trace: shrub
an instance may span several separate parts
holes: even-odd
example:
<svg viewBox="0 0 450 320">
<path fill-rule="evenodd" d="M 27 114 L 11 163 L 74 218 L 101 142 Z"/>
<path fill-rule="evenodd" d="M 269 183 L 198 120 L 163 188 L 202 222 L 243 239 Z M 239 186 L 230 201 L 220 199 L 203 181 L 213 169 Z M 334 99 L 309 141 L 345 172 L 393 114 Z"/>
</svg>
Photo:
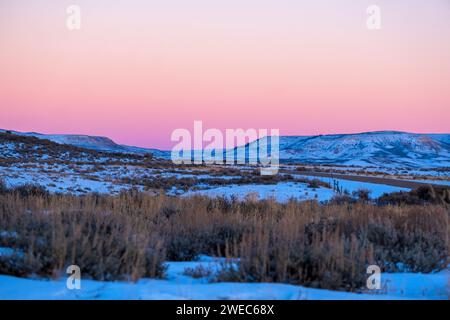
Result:
<svg viewBox="0 0 450 320">
<path fill-rule="evenodd" d="M 320 182 L 322 181 L 315 179 L 311 180 L 310 179 L 308 186 L 308 188 L 311 188 L 316 189 L 320 187 Z"/>
<path fill-rule="evenodd" d="M 201 265 L 198 266 L 193 268 L 185 268 L 183 274 L 193 278 L 195 279 L 204 278 L 211 278 L 215 273 L 213 269 L 205 267 Z"/>
<path fill-rule="evenodd" d="M 340 205 L 351 204 L 357 202 L 356 199 L 351 196 L 347 194 L 335 194 L 328 202 L 329 204 L 334 205 Z"/>
<path fill-rule="evenodd" d="M 0 272 L 25 276 L 31 274 L 53 276 L 70 264 L 80 265 L 83 275 L 98 279 L 138 279 L 142 277 L 163 277 L 165 260 L 193 260 L 200 254 L 206 254 L 239 259 L 236 267 L 225 269 L 217 279 L 231 279 L 235 281 L 275 281 L 324 288 L 356 291 L 365 284 L 367 264 L 378 264 L 383 272 L 396 271 L 399 262 L 407 269 L 419 272 L 429 272 L 445 268 L 449 250 L 449 211 L 443 204 L 378 206 L 364 202 L 349 202 L 320 205 L 316 201 L 300 202 L 293 200 L 283 204 L 270 200 L 257 201 L 253 198 L 242 202 L 236 199 L 196 197 L 189 198 L 169 197 L 162 195 L 153 196 L 132 190 L 115 196 L 97 195 L 77 196 L 63 195 L 41 195 L 10 193 L 0 194 L 0 231 L 16 232 L 16 237 L 0 237 L 0 244 L 22 253 L 6 260 L 0 259 Z"/>
<path fill-rule="evenodd" d="M 23 185 L 17 186 L 11 189 L 10 192 L 16 193 L 22 197 L 37 196 L 48 196 L 49 194 L 48 192 L 43 186 L 30 184 L 27 184 Z"/>
<path fill-rule="evenodd" d="M 0 259 L 0 273 L 53 275 L 71 264 L 79 265 L 85 276 L 101 280 L 126 279 L 136 280 L 144 276 L 159 277 L 163 276 L 164 246 L 156 231 L 151 228 L 155 225 L 146 222 L 145 218 L 128 210 L 119 203 L 96 196 L 83 197 L 57 196 L 48 197 L 46 201 L 42 196 L 28 195 L 20 199 L 14 194 L 3 196 L 0 203 L 9 204 L 7 207 L 3 206 L 0 215 L 0 230 L 14 230 L 19 234 L 15 244 L 5 243 L 24 253 L 22 257 L 13 257 L 5 261 Z M 135 202 L 134 209 L 139 209 Z"/>
<path fill-rule="evenodd" d="M 3 179 L 0 179 L 0 194 L 4 194 L 9 191 L 8 190 L 6 183 Z"/>
<path fill-rule="evenodd" d="M 357 190 L 352 192 L 352 196 L 356 198 L 360 201 L 367 202 L 370 200 L 370 195 L 371 191 L 366 189 L 359 189 Z"/>
<path fill-rule="evenodd" d="M 285 282 L 323 288 L 335 289 L 356 290 L 364 285 L 366 277 L 365 272 L 367 265 L 378 264 L 384 272 L 397 271 L 395 265 L 399 262 L 404 263 L 408 269 L 418 272 L 429 272 L 444 268 L 449 249 L 446 240 L 448 232 L 447 226 L 448 214 L 442 207 L 378 207 L 360 204 L 355 204 L 350 207 L 332 205 L 324 206 L 309 205 L 304 204 L 291 208 L 276 221 L 267 217 L 251 224 L 255 227 L 251 232 L 245 234 L 243 239 L 234 250 L 241 259 L 238 275 L 241 281 L 266 281 Z M 236 278 L 236 272 L 232 271 L 232 278 Z"/>
<path fill-rule="evenodd" d="M 405 191 L 391 193 L 389 194 L 384 194 L 377 199 L 377 203 L 381 205 L 400 205 L 405 204 L 409 205 L 428 204 L 426 203 L 449 205 L 450 203 L 450 187 L 439 187 L 428 185 L 430 186 L 422 186 L 409 192 L 403 192 Z"/>
</svg>

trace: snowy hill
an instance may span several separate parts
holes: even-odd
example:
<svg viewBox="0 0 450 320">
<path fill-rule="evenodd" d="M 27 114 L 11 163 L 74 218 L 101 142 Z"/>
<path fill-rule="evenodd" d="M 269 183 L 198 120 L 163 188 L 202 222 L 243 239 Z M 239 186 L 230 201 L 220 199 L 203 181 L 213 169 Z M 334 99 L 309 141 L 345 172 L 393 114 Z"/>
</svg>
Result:
<svg viewBox="0 0 450 320">
<path fill-rule="evenodd" d="M 78 147 L 100 151 L 119 153 L 141 154 L 151 153 L 155 156 L 165 158 L 169 156 L 168 152 L 155 149 L 150 149 L 137 147 L 124 145 L 119 145 L 109 138 L 105 137 L 84 135 L 66 134 L 44 134 L 32 132 L 28 132 L 26 133 L 9 130 L 10 133 L 23 136 L 32 136 L 41 139 L 45 139 L 57 143 L 71 145 Z M 0 129 L 0 132 L 7 132 L 7 130 Z"/>
<path fill-rule="evenodd" d="M 371 166 L 392 167 L 450 167 L 450 134 L 418 134 L 392 131 L 366 132 L 364 133 L 309 136 L 281 136 L 279 141 L 280 149 L 280 161 L 297 162 L 317 164 L 329 164 Z M 249 147 L 259 146 L 259 139 L 245 146 L 247 157 Z"/>
<path fill-rule="evenodd" d="M 420 134 L 392 131 L 380 131 L 352 134 L 342 134 L 307 136 L 280 136 L 280 162 L 296 162 L 314 164 L 347 165 L 387 167 L 427 168 L 450 167 L 450 134 Z M 117 144 L 109 138 L 96 136 L 55 134 L 51 135 L 31 132 L 25 133 L 10 131 L 15 134 L 25 136 L 31 136 L 52 141 L 61 144 L 66 144 L 99 151 L 138 154 L 152 153 L 156 157 L 170 159 L 170 151 L 166 151 L 122 145 Z M 228 153 L 245 148 L 247 158 L 249 147 L 259 146 L 258 140 L 244 146 L 226 151 Z M 6 132 L 0 128 L 0 132 Z"/>
</svg>

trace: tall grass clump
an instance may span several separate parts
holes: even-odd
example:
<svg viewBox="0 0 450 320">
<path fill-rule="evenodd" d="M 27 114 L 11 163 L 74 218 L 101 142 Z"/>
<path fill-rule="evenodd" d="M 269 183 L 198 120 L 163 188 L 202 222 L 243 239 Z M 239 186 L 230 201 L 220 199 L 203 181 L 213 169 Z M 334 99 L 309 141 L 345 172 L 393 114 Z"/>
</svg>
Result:
<svg viewBox="0 0 450 320">
<path fill-rule="evenodd" d="M 57 276 L 59 272 L 69 265 L 75 264 L 80 266 L 85 276 L 100 280 L 125 279 L 137 280 L 142 277 L 159 277 L 163 275 L 164 248 L 162 240 L 154 230 L 154 225 L 151 221 L 151 208 L 144 209 L 146 202 L 130 196 L 124 196 L 117 198 L 103 198 L 95 195 L 77 198 L 70 196 L 50 196 L 45 198 L 38 196 L 30 196 L 23 198 L 20 194 L 14 193 L 0 197 L 0 229 L 5 234 L 15 234 L 15 237 L 0 237 L 0 246 L 12 247 L 19 253 L 12 258 L 0 258 L 0 272 L 23 276 L 32 274 Z"/>
<path fill-rule="evenodd" d="M 255 281 L 284 282 L 322 288 L 353 290 L 363 287 L 367 278 L 366 267 L 373 264 L 379 265 L 383 272 L 401 271 L 430 272 L 444 268 L 449 254 L 448 238 L 449 230 L 448 221 L 449 215 L 445 208 L 437 206 L 379 207 L 365 204 L 320 206 L 316 203 L 298 203 L 292 202 L 276 213 L 252 217 L 251 230 L 246 233 L 242 241 L 234 246 L 232 254 L 241 258 L 238 271 L 228 271 L 232 279 L 244 281 Z"/>
<path fill-rule="evenodd" d="M 164 277 L 164 261 L 193 260 L 200 254 L 206 254 L 239 259 L 237 268 L 227 268 L 219 276 L 217 280 L 282 282 L 338 290 L 357 290 L 365 285 L 367 265 L 378 264 L 384 272 L 399 271 L 430 272 L 446 268 L 449 252 L 449 211 L 447 206 L 439 204 L 408 205 L 404 204 L 377 206 L 366 201 L 320 204 L 314 201 L 301 202 L 293 201 L 283 204 L 270 200 L 259 201 L 251 197 L 242 202 L 236 199 L 196 197 L 187 198 L 153 195 L 132 191 L 113 196 L 91 194 L 84 196 L 57 195 L 13 191 L 0 193 L 0 246 L 12 248 L 17 253 L 10 257 L 0 257 L 0 273 L 28 276 L 34 274 L 45 276 L 56 276 L 70 264 L 79 265 L 84 275 L 97 279 L 138 279 L 142 277 Z"/>
</svg>

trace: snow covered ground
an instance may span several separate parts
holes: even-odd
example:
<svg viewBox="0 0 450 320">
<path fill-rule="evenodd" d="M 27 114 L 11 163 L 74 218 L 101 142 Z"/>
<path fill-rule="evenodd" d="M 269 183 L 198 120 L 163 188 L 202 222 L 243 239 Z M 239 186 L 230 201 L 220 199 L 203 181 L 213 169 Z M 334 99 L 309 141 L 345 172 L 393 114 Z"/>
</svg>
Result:
<svg viewBox="0 0 450 320">
<path fill-rule="evenodd" d="M 283 203 L 292 198 L 299 200 L 316 199 L 323 202 L 330 199 L 337 193 L 330 188 L 310 188 L 307 183 L 290 181 L 273 184 L 227 184 L 229 179 L 240 178 L 239 174 L 230 174 L 221 167 L 180 168 L 174 169 L 171 165 L 150 167 L 141 159 L 118 157 L 84 151 L 75 151 L 61 147 L 48 149 L 48 144 L 28 147 L 23 143 L 6 142 L 0 145 L 0 164 L 0 179 L 4 179 L 9 187 L 29 183 L 41 185 L 51 192 L 66 192 L 78 195 L 94 192 L 113 194 L 135 186 L 144 191 L 143 179 L 155 180 L 158 184 L 161 179 L 203 179 L 202 184 L 196 183 L 194 188 L 187 192 L 175 186 L 168 193 L 186 196 L 200 194 L 214 197 L 236 195 L 240 200 L 251 194 L 261 199 L 273 198 Z M 202 256 L 198 262 L 168 262 L 167 279 L 142 279 L 136 283 L 83 280 L 81 290 L 67 290 L 65 278 L 55 280 L 29 279 L 0 275 L 0 299 L 445 299 L 449 299 L 450 273 L 449 269 L 433 274 L 395 273 L 382 275 L 383 289 L 379 292 L 368 292 L 360 294 L 308 288 L 301 286 L 276 283 L 211 283 L 207 277 L 195 279 L 184 272 L 186 268 L 202 267 L 216 273 L 222 266 L 223 260 Z M 424 182 L 432 182 L 435 177 L 450 185 L 450 170 L 443 168 L 428 168 L 404 167 L 401 162 L 396 166 L 374 166 L 357 160 L 348 160 L 347 166 L 323 166 L 323 170 L 338 170 L 363 175 L 365 170 L 376 176 L 389 175 L 393 178 L 420 179 Z M 297 165 L 284 168 L 295 177 L 321 180 L 333 186 L 335 181 L 339 182 L 339 187 L 351 193 L 359 189 L 368 189 L 373 199 L 385 193 L 410 190 L 404 188 L 339 179 L 319 178 L 301 175 Z M 95 149 L 110 149 L 111 142 L 104 139 L 76 137 L 70 143 L 78 145 L 90 142 Z M 0 259 L 19 253 L 8 247 L 0 247 Z M 432 164 L 438 160 L 443 163 L 448 163 L 448 151 L 444 151 L 444 158 L 426 158 L 425 164 Z M 246 166 L 230 166 L 226 168 L 249 172 L 255 168 Z M 206 179 L 223 179 L 223 185 L 213 186 Z M 16 238 L 17 234 L 0 231 L 0 236 Z M 359 150 L 359 145 L 347 140 L 346 144 Z M 124 147 L 113 144 L 112 149 L 122 152 Z M 303 138 L 290 139 L 289 143 L 302 142 Z M 341 148 L 342 154 L 347 157 L 347 149 Z M 314 149 L 321 155 L 322 147 Z M 310 169 L 321 167 L 319 162 Z M 364 166 L 353 167 L 349 164 Z"/>
<path fill-rule="evenodd" d="M 280 202 L 286 202 L 292 198 L 299 200 L 308 200 L 315 199 L 319 201 L 328 201 L 337 193 L 331 189 L 323 187 L 317 188 L 309 188 L 307 184 L 303 183 L 289 182 L 283 182 L 273 185 L 258 184 L 240 185 L 232 185 L 209 188 L 211 189 L 190 191 L 182 196 L 203 195 L 213 197 L 224 196 L 226 197 L 235 196 L 242 201 L 247 195 L 256 195 L 258 199 L 266 199 L 273 198 Z M 385 185 L 379 184 L 345 180 L 343 179 L 334 179 L 322 177 L 313 177 L 298 175 L 293 175 L 294 177 L 307 179 L 311 180 L 316 179 L 326 182 L 333 186 L 333 181 L 337 181 L 342 190 L 350 193 L 362 189 L 366 189 L 370 191 L 370 198 L 376 198 L 385 193 L 404 191 L 409 191 L 410 189 Z"/>
<path fill-rule="evenodd" d="M 274 198 L 279 201 L 284 202 L 291 198 L 301 200 L 316 199 L 320 201 L 330 200 L 336 193 L 332 190 L 323 187 L 315 189 L 308 188 L 303 181 L 285 180 L 276 184 L 263 184 L 252 174 L 256 167 L 248 166 L 223 166 L 175 167 L 169 162 L 163 164 L 158 161 L 149 163 L 146 158 L 129 156 L 124 157 L 106 153 L 96 153 L 91 150 L 77 151 L 57 144 L 53 145 L 19 142 L 12 142 L 5 138 L 5 142 L 0 142 L 0 163 L 0 179 L 5 181 L 8 186 L 12 187 L 28 183 L 44 186 L 49 192 L 81 195 L 93 192 L 108 194 L 114 194 L 136 187 L 141 190 L 158 191 L 162 188 L 170 195 L 184 195 L 201 194 L 212 196 L 229 196 L 234 194 L 243 199 L 248 193 L 258 194 L 260 199 Z M 396 168 L 390 176 L 376 166 L 362 167 L 340 166 L 326 166 L 318 164 L 301 167 L 310 170 L 333 170 L 344 173 L 364 174 L 366 169 L 376 175 L 388 176 L 393 179 L 406 175 L 405 180 L 429 182 L 433 181 L 433 175 L 428 175 L 429 172 L 416 169 Z M 350 192 L 360 189 L 367 189 L 371 191 L 371 197 L 375 198 L 383 194 L 407 189 L 377 184 L 337 179 L 341 188 Z M 298 165 L 282 164 L 281 169 L 292 176 L 310 180 L 315 178 L 301 175 Z M 444 168 L 434 168 L 440 184 L 450 184 L 449 172 Z M 333 178 L 316 178 L 329 183 L 333 186 Z M 100 142 L 94 136 L 92 142 Z"/>
<path fill-rule="evenodd" d="M 382 167 L 362 165 L 363 166 L 344 166 L 302 165 L 305 170 L 314 171 L 330 172 L 331 171 L 337 173 L 349 174 L 353 173 L 357 174 L 368 175 L 376 177 L 397 177 L 402 180 L 409 179 L 412 177 L 429 177 L 450 180 L 450 170 L 444 170 L 443 168 L 437 169 L 432 168 L 428 169 L 424 168 L 416 169 L 401 167 Z M 282 165 L 282 168 L 293 171 L 297 168 L 295 165 Z"/>
<path fill-rule="evenodd" d="M 8 186 L 16 186 L 29 183 L 43 186 L 51 192 L 68 192 L 78 195 L 94 192 L 109 194 L 116 194 L 121 191 L 136 187 L 143 191 L 145 186 L 124 183 L 124 178 L 132 178 L 136 181 L 142 181 L 142 176 L 150 179 L 165 178 L 174 178 L 179 179 L 183 178 L 202 179 L 206 181 L 213 178 L 226 181 L 237 177 L 233 176 L 214 176 L 206 174 L 193 174 L 188 171 L 171 172 L 157 171 L 150 168 L 128 165 L 102 166 L 99 171 L 92 165 L 67 166 L 60 164 L 51 165 L 25 163 L 7 167 L 0 167 L 1 176 Z M 285 202 L 292 198 L 299 200 L 306 200 L 315 199 L 319 201 L 328 201 L 337 193 L 331 189 L 323 187 L 312 189 L 306 183 L 294 182 L 280 182 L 276 184 L 232 184 L 220 186 L 210 186 L 205 182 L 197 185 L 197 190 L 186 191 L 175 189 L 168 194 L 188 196 L 199 194 L 213 197 L 234 195 L 243 200 L 249 194 L 255 194 L 260 199 L 273 198 L 280 202 Z M 351 193 L 359 189 L 366 189 L 371 191 L 370 197 L 375 198 L 385 193 L 401 191 L 409 191 L 409 189 L 378 184 L 321 177 L 314 177 L 297 174 L 291 174 L 295 178 L 310 180 L 316 179 L 329 183 L 332 187 L 336 180 L 342 189 Z"/>
<path fill-rule="evenodd" d="M 224 260 L 203 256 L 197 262 L 168 262 L 167 279 L 163 280 L 143 279 L 135 283 L 123 282 L 107 282 L 87 280 L 81 280 L 81 290 L 68 290 L 66 284 L 66 279 L 50 280 L 25 279 L 10 276 L 0 275 L 0 299 L 111 299 L 115 300 L 138 299 L 264 299 L 299 300 L 362 300 L 385 299 L 439 299 L 444 300 L 449 298 L 449 287 L 450 271 L 446 270 L 433 274 L 420 274 L 406 273 L 382 274 L 382 292 L 366 293 L 351 293 L 309 288 L 301 286 L 275 283 L 210 283 L 207 278 L 200 278 L 196 279 L 184 274 L 185 268 L 194 268 L 200 266 L 214 271 L 220 269 Z"/>
<path fill-rule="evenodd" d="M 69 166 L 61 164 L 46 165 L 48 164 L 23 163 L 5 167 L 0 167 L 1 178 L 10 186 L 16 186 L 29 183 L 43 186 L 51 192 L 68 192 L 78 195 L 94 192 L 109 194 L 116 194 L 123 190 L 131 189 L 132 185 L 123 182 L 125 178 L 132 178 L 136 181 L 142 181 L 143 176 L 149 179 L 166 178 L 174 178 L 179 179 L 183 178 L 202 179 L 207 182 L 197 185 L 198 190 L 186 191 L 175 189 L 168 194 L 188 196 L 199 194 L 213 197 L 236 195 L 240 200 L 249 194 L 255 194 L 261 199 L 273 198 L 281 202 L 285 202 L 292 198 L 299 200 L 315 199 L 319 201 L 329 200 L 337 193 L 331 189 L 322 187 L 313 189 L 308 187 L 306 183 L 294 182 L 280 182 L 276 184 L 231 184 L 217 187 L 207 185 L 208 179 L 221 179 L 226 181 L 237 177 L 220 175 L 216 176 L 206 174 L 193 174 L 187 170 L 182 170 L 174 172 L 166 172 L 129 164 L 102 166 L 96 168 L 94 165 L 82 164 Z M 292 174 L 293 177 L 310 180 L 318 179 L 333 185 L 334 180 L 338 181 L 340 186 L 351 193 L 359 189 L 370 189 L 372 199 L 386 193 L 403 190 L 408 191 L 408 189 L 377 184 L 337 179 L 304 176 L 300 174 Z M 133 185 L 143 191 L 145 186 Z"/>
<path fill-rule="evenodd" d="M 358 190 L 363 189 L 369 190 L 371 192 L 370 195 L 371 198 L 375 198 L 379 197 L 385 193 L 389 193 L 401 191 L 410 191 L 410 189 L 406 188 L 392 186 L 380 184 L 363 182 L 346 180 L 344 179 L 339 179 L 324 177 L 314 177 L 314 178 L 328 183 L 333 187 L 333 181 L 337 181 L 339 183 L 339 187 L 345 191 L 346 190 L 351 193 Z M 311 177 L 307 176 L 298 175 L 294 175 L 294 177 L 298 177 L 312 179 Z"/>
<path fill-rule="evenodd" d="M 273 185 L 258 184 L 240 185 L 231 185 L 202 190 L 191 191 L 184 194 L 183 196 L 188 196 L 200 194 L 211 197 L 225 196 L 226 197 L 235 196 L 242 200 L 248 195 L 255 195 L 259 199 L 266 199 L 273 198 L 280 202 L 286 202 L 290 199 L 293 198 L 297 200 L 302 200 L 315 199 L 319 201 L 323 201 L 331 199 L 335 194 L 332 189 L 323 188 L 323 187 L 313 189 L 308 187 L 306 183 L 283 182 Z"/>
<path fill-rule="evenodd" d="M 131 186 L 114 182 L 108 179 L 100 180 L 96 179 L 87 175 L 75 174 L 69 171 L 61 172 L 46 172 L 28 169 L 21 170 L 16 168 L 9 168 L 1 171 L 3 178 L 9 187 L 12 187 L 27 184 L 40 185 L 44 187 L 49 191 L 55 193 L 60 193 L 69 192 L 77 195 L 92 192 L 116 194 L 123 190 L 131 188 Z"/>
</svg>

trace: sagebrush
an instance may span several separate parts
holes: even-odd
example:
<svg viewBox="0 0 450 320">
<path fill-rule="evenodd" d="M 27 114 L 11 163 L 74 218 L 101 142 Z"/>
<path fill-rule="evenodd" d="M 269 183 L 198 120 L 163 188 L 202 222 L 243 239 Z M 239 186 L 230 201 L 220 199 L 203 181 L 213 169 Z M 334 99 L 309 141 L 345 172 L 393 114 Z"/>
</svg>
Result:
<svg viewBox="0 0 450 320">
<path fill-rule="evenodd" d="M 384 272 L 397 271 L 401 268 L 417 272 L 430 272 L 445 268 L 449 254 L 448 236 L 449 232 L 449 207 L 436 204 L 412 205 L 389 205 L 379 206 L 365 202 L 322 205 L 314 201 L 301 202 L 293 201 L 283 204 L 270 200 L 257 201 L 251 198 L 241 201 L 236 199 L 196 197 L 186 198 L 147 194 L 135 191 L 125 192 L 117 196 L 98 195 L 94 194 L 83 196 L 57 195 L 23 191 L 0 193 L 0 246 L 15 248 L 17 253 L 12 257 L 0 257 L 0 273 L 27 276 L 33 274 L 44 276 L 56 276 L 70 264 L 79 264 L 84 276 L 105 280 L 118 279 L 136 280 L 142 277 L 163 277 L 165 260 L 193 260 L 199 253 L 239 259 L 238 268 L 229 268 L 219 276 L 218 280 L 284 282 L 331 289 L 356 290 L 365 284 L 367 265 L 378 264 Z"/>
</svg>

